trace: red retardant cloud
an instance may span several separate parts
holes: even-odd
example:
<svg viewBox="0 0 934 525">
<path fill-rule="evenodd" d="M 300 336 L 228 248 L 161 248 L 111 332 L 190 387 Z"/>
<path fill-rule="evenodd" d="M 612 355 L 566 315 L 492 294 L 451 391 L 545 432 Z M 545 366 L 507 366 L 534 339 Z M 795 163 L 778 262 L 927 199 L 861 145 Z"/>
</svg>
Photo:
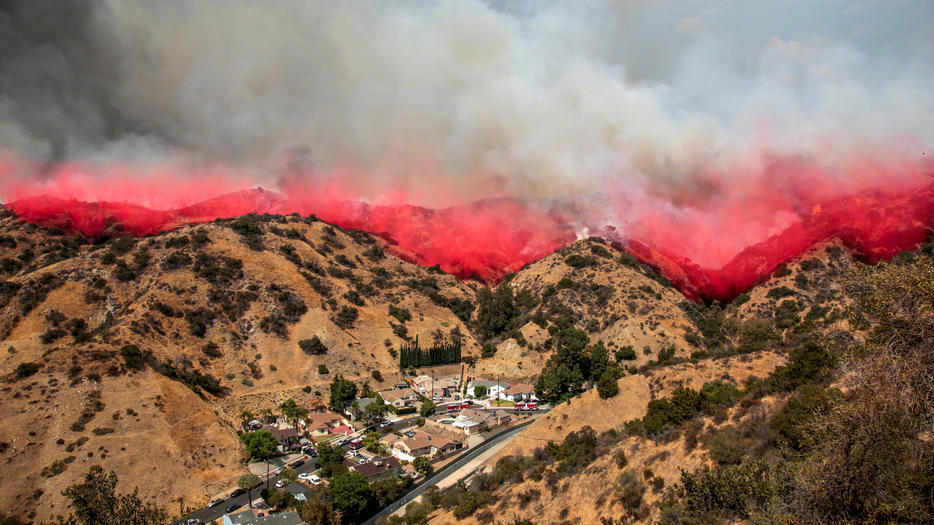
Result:
<svg viewBox="0 0 934 525">
<path fill-rule="evenodd" d="M 13 178 L 23 164 L 0 160 L 0 186 L 11 210 L 24 221 L 47 225 L 88 236 L 125 232 L 135 235 L 148 235 L 188 225 L 252 213 L 311 214 L 342 227 L 370 232 L 389 240 L 391 252 L 418 264 L 436 265 L 457 276 L 492 283 L 587 233 L 619 241 L 639 260 L 656 268 L 689 298 L 727 301 L 768 277 L 777 267 L 820 241 L 836 238 L 871 262 L 917 247 L 934 221 L 931 179 L 916 164 L 856 162 L 832 175 L 800 162 L 774 162 L 748 176 L 708 176 L 702 192 L 647 187 L 631 193 L 615 188 L 599 196 L 566 197 L 555 203 L 507 198 L 487 199 L 442 209 L 431 209 L 385 199 L 380 206 L 361 202 L 335 182 L 310 184 L 293 181 L 280 187 L 281 194 L 261 189 L 243 190 L 249 179 L 228 177 L 218 172 L 197 174 L 151 171 L 142 176 L 111 166 L 103 176 L 85 177 L 80 167 L 63 166 L 42 180 Z"/>
</svg>

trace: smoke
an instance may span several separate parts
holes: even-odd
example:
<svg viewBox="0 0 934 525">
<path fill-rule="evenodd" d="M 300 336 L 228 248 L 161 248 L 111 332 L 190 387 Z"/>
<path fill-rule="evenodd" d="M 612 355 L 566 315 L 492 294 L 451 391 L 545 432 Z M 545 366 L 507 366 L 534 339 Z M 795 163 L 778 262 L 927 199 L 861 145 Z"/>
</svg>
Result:
<svg viewBox="0 0 934 525">
<path fill-rule="evenodd" d="M 665 248 L 705 268 L 721 268 L 748 247 L 803 222 L 819 204 L 877 188 L 898 195 L 928 183 L 934 125 L 934 5 L 926 1 L 620 1 L 484 3 L 477 1 L 398 2 L 264 1 L 133 2 L 104 0 L 64 3 L 26 0 L 3 3 L 0 19 L 0 199 L 12 200 L 45 194 L 88 201 L 115 199 L 162 209 L 187 205 L 222 193 L 258 185 L 276 189 L 311 212 L 345 200 L 444 207 L 495 196 L 560 203 L 568 226 L 582 233 L 612 225 L 621 237 Z"/>
</svg>

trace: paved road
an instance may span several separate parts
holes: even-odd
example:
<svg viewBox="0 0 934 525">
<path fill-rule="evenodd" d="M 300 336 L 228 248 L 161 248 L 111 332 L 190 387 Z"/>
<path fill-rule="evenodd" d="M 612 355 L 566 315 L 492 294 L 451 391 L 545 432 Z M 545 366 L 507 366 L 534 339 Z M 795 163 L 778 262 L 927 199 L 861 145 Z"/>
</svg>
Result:
<svg viewBox="0 0 934 525">
<path fill-rule="evenodd" d="M 474 459 L 490 447 L 495 445 L 505 440 L 511 439 L 517 435 L 528 425 L 534 421 L 534 419 L 523 423 L 506 432 L 498 435 L 471 449 L 462 457 L 440 469 L 424 482 L 418 485 L 400 499 L 384 508 L 374 516 L 365 521 L 363 525 L 371 525 L 376 523 L 380 518 L 387 517 L 417 498 L 426 490 L 436 484 Z"/>
<path fill-rule="evenodd" d="M 426 482 L 420 484 L 408 495 L 416 494 L 410 499 L 405 499 L 410 496 L 404 496 L 401 505 L 392 504 L 387 509 L 398 509 L 419 495 L 432 484 L 437 483 L 440 479 L 436 479 L 440 474 L 454 472 L 448 469 L 456 464 L 458 468 L 481 453 L 487 448 L 511 435 L 514 435 L 530 421 L 475 447 L 463 457 L 441 469 Z M 230 505 L 237 505 L 241 508 L 249 504 L 248 495 L 245 493 L 234 497 L 230 497 L 215 506 L 202 508 L 187 515 L 182 520 L 172 523 L 176 524 L 184 524 L 187 519 L 196 518 L 205 523 L 209 523 L 223 516 Z M 295 469 L 297 474 L 314 472 L 318 467 L 316 458 L 306 458 L 303 465 Z M 395 430 L 409 426 L 419 417 L 418 415 L 392 422 L 391 428 Z M 254 489 L 252 495 L 254 500 L 259 497 L 259 493 L 266 485 L 265 481 Z M 367 430 L 374 430 L 374 426 L 354 434 L 354 436 L 361 435 Z M 273 475 L 270 479 L 270 486 L 272 486 L 278 478 Z M 342 448 L 346 454 L 351 448 L 346 443 Z M 393 511 L 385 514 L 385 509 L 376 516 L 387 515 Z M 375 517 L 367 522 L 374 523 Z M 490 410 L 482 408 L 477 407 L 482 410 Z M 501 408 L 497 410 L 510 410 Z"/>
<path fill-rule="evenodd" d="M 205 523 L 209 523 L 221 517 L 226 513 L 226 509 L 232 505 L 237 505 L 241 508 L 249 504 L 248 494 L 244 493 L 235 497 L 227 498 L 222 502 L 212 507 L 206 507 L 196 511 L 188 515 L 183 519 L 173 523 L 180 524 L 185 524 L 187 519 L 199 519 Z M 297 474 L 306 473 L 310 473 L 316 470 L 318 466 L 316 458 L 306 458 L 303 465 L 294 468 Z M 264 481 L 252 490 L 252 496 L 254 500 L 258 499 L 260 491 L 267 485 Z M 273 486 L 278 477 L 276 476 L 271 476 L 269 485 Z"/>
</svg>

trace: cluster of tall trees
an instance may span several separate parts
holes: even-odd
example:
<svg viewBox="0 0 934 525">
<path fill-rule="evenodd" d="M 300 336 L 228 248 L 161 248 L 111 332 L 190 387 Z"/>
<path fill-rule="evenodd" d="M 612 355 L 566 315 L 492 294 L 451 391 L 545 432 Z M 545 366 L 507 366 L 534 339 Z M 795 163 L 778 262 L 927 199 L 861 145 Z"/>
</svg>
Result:
<svg viewBox="0 0 934 525">
<path fill-rule="evenodd" d="M 452 341 L 438 341 L 429 348 L 422 350 L 419 345 L 417 335 L 414 344 L 404 344 L 400 349 L 399 355 L 401 368 L 428 366 L 460 362 L 462 350 L 460 338 L 456 338 Z"/>
<path fill-rule="evenodd" d="M 617 380 L 624 375 L 623 370 L 615 363 L 610 360 L 607 349 L 601 341 L 587 348 L 590 342 L 589 336 L 582 330 L 567 325 L 560 328 L 556 326 L 551 327 L 556 350 L 547 363 L 535 386 L 536 396 L 551 403 L 560 403 L 582 392 L 586 380 L 597 385 L 602 398 L 614 397 L 618 392 Z"/>
</svg>

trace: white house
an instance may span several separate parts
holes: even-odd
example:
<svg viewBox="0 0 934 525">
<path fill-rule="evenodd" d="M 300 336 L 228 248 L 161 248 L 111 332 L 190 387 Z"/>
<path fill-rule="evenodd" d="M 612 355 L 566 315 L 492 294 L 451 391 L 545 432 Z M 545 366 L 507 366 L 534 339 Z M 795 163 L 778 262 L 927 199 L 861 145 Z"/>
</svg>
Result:
<svg viewBox="0 0 934 525">
<path fill-rule="evenodd" d="M 468 395 L 476 398 L 475 387 L 480 386 L 484 386 L 487 390 L 487 394 L 485 397 L 496 399 L 503 397 L 504 394 L 510 383 L 484 380 L 473 380 L 468 386 L 467 391 Z"/>
</svg>

